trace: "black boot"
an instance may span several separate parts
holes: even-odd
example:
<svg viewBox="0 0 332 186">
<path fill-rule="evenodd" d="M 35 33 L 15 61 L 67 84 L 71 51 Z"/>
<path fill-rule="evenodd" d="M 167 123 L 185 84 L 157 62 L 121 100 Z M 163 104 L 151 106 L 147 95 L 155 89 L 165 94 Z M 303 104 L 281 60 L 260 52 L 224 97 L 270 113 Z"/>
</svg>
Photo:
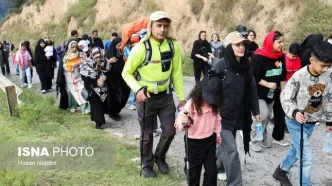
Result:
<svg viewBox="0 0 332 186">
<path fill-rule="evenodd" d="M 97 130 L 101 130 L 102 128 L 102 124 L 98 122 L 96 122 L 95 130 L 96 129 Z"/>
<path fill-rule="evenodd" d="M 281 169 L 280 166 L 281 165 L 279 165 L 273 174 L 273 178 L 279 181 L 281 186 L 292 186 L 292 185 L 286 174 L 287 172 Z"/>
<path fill-rule="evenodd" d="M 145 169 L 144 167 L 142 171 L 143 173 L 144 177 L 148 178 L 151 177 L 155 177 L 156 175 L 153 169 L 154 168 L 149 167 L 145 167 Z"/>
<path fill-rule="evenodd" d="M 155 156 L 154 157 L 154 162 L 157 164 L 158 168 L 158 169 L 161 173 L 166 174 L 169 172 L 169 167 L 167 163 L 164 158 L 159 158 Z"/>
<path fill-rule="evenodd" d="M 121 120 L 121 116 L 117 113 L 115 114 L 111 113 L 113 114 L 109 114 L 109 117 L 115 121 L 120 121 Z"/>
</svg>

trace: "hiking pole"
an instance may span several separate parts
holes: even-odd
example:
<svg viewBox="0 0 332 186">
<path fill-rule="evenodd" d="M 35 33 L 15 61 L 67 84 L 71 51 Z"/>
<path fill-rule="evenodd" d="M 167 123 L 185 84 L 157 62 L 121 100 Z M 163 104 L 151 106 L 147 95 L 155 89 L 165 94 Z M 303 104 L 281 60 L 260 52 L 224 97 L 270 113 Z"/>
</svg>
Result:
<svg viewBox="0 0 332 186">
<path fill-rule="evenodd" d="M 140 176 L 141 178 L 143 166 L 143 142 L 144 136 L 145 124 L 146 108 L 146 104 L 144 100 L 143 103 L 143 109 L 142 118 L 141 133 L 141 145 L 140 149 L 141 163 Z M 147 92 L 147 86 L 144 86 L 143 89 L 144 94 L 148 99 Z"/>
<path fill-rule="evenodd" d="M 187 185 L 189 186 L 190 176 L 189 167 L 190 169 L 189 164 L 189 155 L 188 140 L 188 131 L 189 125 L 187 122 L 185 125 L 185 141 L 186 157 L 186 175 Z M 188 112 L 186 111 L 183 113 L 189 117 L 187 118 L 189 119 L 191 124 L 193 124 L 193 119 L 189 116 L 188 116 Z"/>
<path fill-rule="evenodd" d="M 302 182 L 303 180 L 302 181 L 303 167 L 303 127 L 304 123 L 302 124 L 301 125 L 301 130 L 300 145 L 300 186 L 302 186 Z M 304 115 L 304 111 L 300 112 Z"/>
</svg>

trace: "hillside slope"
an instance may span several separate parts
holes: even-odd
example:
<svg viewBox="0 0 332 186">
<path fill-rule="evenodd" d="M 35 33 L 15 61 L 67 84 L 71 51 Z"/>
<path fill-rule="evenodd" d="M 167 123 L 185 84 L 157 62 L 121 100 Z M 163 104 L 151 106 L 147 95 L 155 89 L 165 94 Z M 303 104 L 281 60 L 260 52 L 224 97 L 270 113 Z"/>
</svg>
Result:
<svg viewBox="0 0 332 186">
<path fill-rule="evenodd" d="M 68 38 L 71 29 L 78 29 L 80 33 L 89 33 L 94 29 L 98 29 L 102 38 L 106 41 L 112 31 L 119 31 L 121 25 L 139 18 L 147 16 L 153 11 L 158 10 L 164 10 L 169 13 L 174 22 L 172 24 L 173 34 L 180 42 L 182 50 L 188 53 L 200 30 L 206 30 L 209 36 L 215 32 L 220 33 L 223 38 L 230 31 L 234 29 L 237 24 L 242 23 L 246 24 L 250 28 L 256 30 L 258 37 L 258 43 L 260 43 L 267 32 L 274 28 L 285 34 L 286 39 L 286 43 L 302 40 L 304 36 L 312 32 L 323 32 L 323 34 L 328 35 L 332 32 L 330 25 L 332 21 L 332 0 L 278 0 L 272 0 L 268 2 L 263 0 L 157 0 L 120 0 L 30 0 L 22 9 L 21 13 L 11 15 L 0 24 L 0 38 L 11 40 L 15 42 L 23 41 L 28 39 L 34 41 L 41 37 L 49 37 L 57 41 L 63 40 Z"/>
</svg>

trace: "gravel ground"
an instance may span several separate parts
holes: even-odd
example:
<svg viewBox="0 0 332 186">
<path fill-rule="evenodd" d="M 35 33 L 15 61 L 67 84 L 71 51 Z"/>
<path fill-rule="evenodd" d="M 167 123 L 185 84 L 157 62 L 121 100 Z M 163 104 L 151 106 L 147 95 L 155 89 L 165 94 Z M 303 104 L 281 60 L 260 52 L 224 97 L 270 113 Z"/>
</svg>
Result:
<svg viewBox="0 0 332 186">
<path fill-rule="evenodd" d="M 281 185 L 272 178 L 272 174 L 289 148 L 273 144 L 272 148 L 265 149 L 260 153 L 256 153 L 251 150 L 251 156 L 246 156 L 247 163 L 244 165 L 244 153 L 242 139 L 238 134 L 237 142 L 242 166 L 243 181 L 245 186 L 276 186 Z M 325 130 L 325 125 L 323 124 L 316 127 L 311 138 L 311 145 L 313 152 L 313 157 L 312 180 L 314 186 L 332 186 L 332 154 L 327 154 L 322 151 L 322 143 Z M 137 115 L 136 111 L 131 111 L 126 108 L 121 112 L 122 120 L 118 122 L 114 121 L 105 115 L 107 122 L 105 131 L 113 135 L 114 132 L 120 132 L 126 136 L 120 140 L 122 140 L 127 143 L 138 145 L 138 140 L 134 140 L 134 135 L 140 135 L 140 129 L 137 120 Z M 174 139 L 167 155 L 173 160 L 170 162 L 171 168 L 176 169 L 182 173 L 183 167 L 184 166 L 183 159 L 185 155 L 183 138 L 184 132 L 177 131 L 177 134 Z M 184 77 L 184 85 L 185 95 L 187 96 L 194 85 L 194 78 L 190 77 Z M 297 165 L 291 170 L 291 182 L 296 186 L 297 170 L 296 172 Z M 33 87 L 39 92 L 39 80 L 34 68 Z M 12 67 L 12 73 L 10 77 L 13 81 L 19 85 L 19 76 L 16 76 L 14 67 Z M 271 135 L 273 125 L 271 123 L 268 128 L 268 133 Z M 159 141 L 159 137 L 154 137 L 154 148 Z M 290 137 L 287 133 L 284 139 L 289 141 Z M 218 185 L 222 186 L 226 183 L 218 181 Z M 174 99 L 177 104 L 177 99 L 175 95 Z M 49 94 L 55 94 L 55 91 Z"/>
</svg>

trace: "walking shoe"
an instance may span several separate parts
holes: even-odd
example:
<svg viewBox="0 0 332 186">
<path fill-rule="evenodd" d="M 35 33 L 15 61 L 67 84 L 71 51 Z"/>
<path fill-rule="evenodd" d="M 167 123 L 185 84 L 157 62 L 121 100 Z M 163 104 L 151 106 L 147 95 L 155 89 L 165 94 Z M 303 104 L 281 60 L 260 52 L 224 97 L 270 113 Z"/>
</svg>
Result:
<svg viewBox="0 0 332 186">
<path fill-rule="evenodd" d="M 223 173 L 218 173 L 217 178 L 218 176 L 218 179 L 222 181 L 226 181 L 227 180 L 227 176 L 225 172 Z"/>
<path fill-rule="evenodd" d="M 146 168 L 143 168 L 142 172 L 145 178 L 146 177 L 147 178 L 153 177 L 157 176 L 156 175 L 153 169 L 154 168 L 149 167 L 144 167 Z"/>
<path fill-rule="evenodd" d="M 32 84 L 28 84 L 28 88 L 32 88 Z"/>
<path fill-rule="evenodd" d="M 316 122 L 315 126 L 320 126 L 320 122 Z"/>
<path fill-rule="evenodd" d="M 260 142 L 250 142 L 250 146 L 252 147 L 252 151 L 253 150 L 256 152 L 261 152 L 263 150 L 261 146 L 260 147 Z"/>
<path fill-rule="evenodd" d="M 72 113 L 76 112 L 76 109 L 70 109 L 71 114 Z"/>
<path fill-rule="evenodd" d="M 289 146 L 289 143 L 287 141 L 283 140 L 277 141 L 279 140 L 273 140 L 273 143 L 276 144 L 280 145 L 281 146 L 285 146 L 283 147 Z"/>
<path fill-rule="evenodd" d="M 169 172 L 169 167 L 164 158 L 160 158 L 154 157 L 154 160 L 158 167 L 158 169 L 161 173 L 166 174 Z"/>
<path fill-rule="evenodd" d="M 115 121 L 120 121 L 121 120 L 121 116 L 118 114 L 110 114 L 109 117 Z"/>
<path fill-rule="evenodd" d="M 84 114 L 88 114 L 92 111 L 89 110 L 86 110 L 85 109 Z"/>
<path fill-rule="evenodd" d="M 260 145 L 265 148 L 271 148 L 272 144 L 266 140 L 263 140 Z"/>
<path fill-rule="evenodd" d="M 23 84 L 21 84 L 20 87 L 23 88 L 26 86 Z"/>
<path fill-rule="evenodd" d="M 274 173 L 273 174 L 273 178 L 280 182 L 280 185 L 283 186 L 292 186 L 292 185 L 289 179 L 288 180 L 287 172 L 281 169 L 279 164 L 278 166 Z"/>
<path fill-rule="evenodd" d="M 134 105 L 130 105 L 128 108 L 128 109 L 134 111 L 132 110 L 136 110 L 136 106 Z"/>
<path fill-rule="evenodd" d="M 46 90 L 43 90 L 41 91 L 43 95 L 44 94 L 46 93 Z"/>
<path fill-rule="evenodd" d="M 101 126 L 97 126 L 96 124 L 95 129 L 96 130 L 102 130 L 102 127 Z"/>
</svg>

